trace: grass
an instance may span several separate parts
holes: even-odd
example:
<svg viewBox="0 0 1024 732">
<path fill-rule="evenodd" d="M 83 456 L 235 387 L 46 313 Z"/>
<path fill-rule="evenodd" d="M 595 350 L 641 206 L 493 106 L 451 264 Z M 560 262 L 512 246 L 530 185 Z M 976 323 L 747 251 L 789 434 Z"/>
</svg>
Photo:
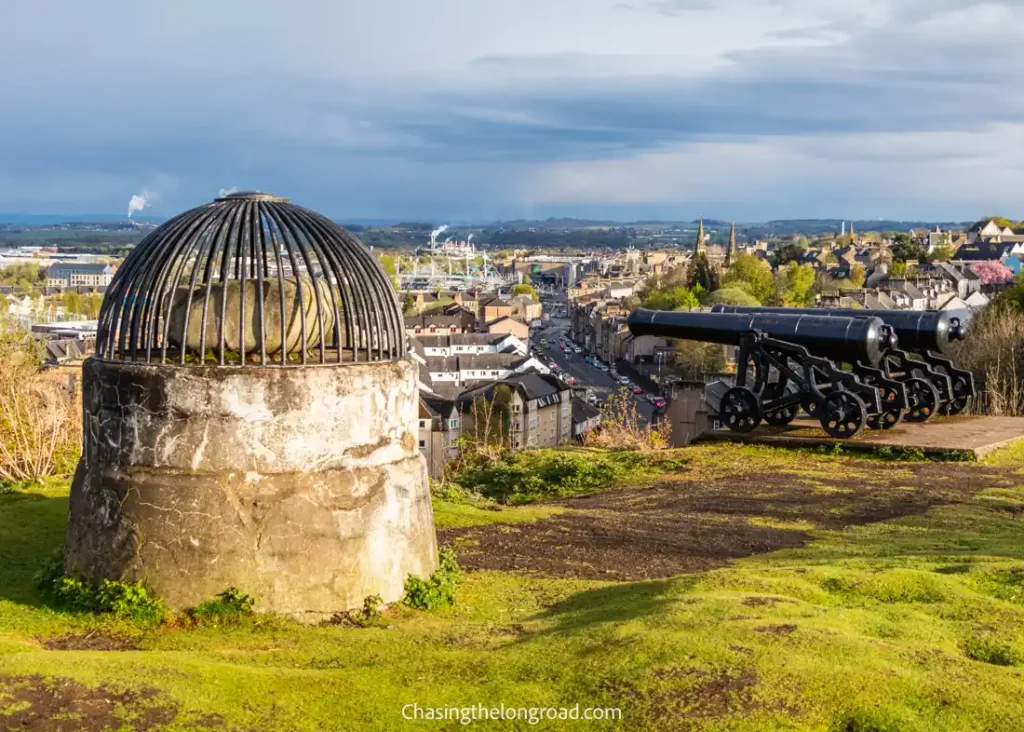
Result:
<svg viewBox="0 0 1024 732">
<path fill-rule="evenodd" d="M 87 688 L 157 690 L 145 703 L 167 706 L 167 729 L 183 729 L 204 715 L 216 714 L 220 728 L 274 730 L 457 729 L 458 723 L 404 722 L 402 705 L 610 706 L 622 708 L 622 722 L 541 724 L 537 729 L 880 730 L 1017 730 L 1024 715 L 1024 522 L 1014 508 L 1024 505 L 1024 477 L 1018 486 L 989 488 L 961 502 L 935 506 L 923 513 L 836 531 L 797 523 L 815 539 L 804 547 L 751 556 L 722 569 L 654 581 L 625 583 L 548 579 L 524 573 L 474 572 L 465 574 L 454 607 L 425 612 L 395 606 L 370 627 L 307 627 L 260 616 L 224 627 L 166 625 L 151 630 L 101 616 L 63 614 L 47 609 L 31 578 L 61 544 L 68 507 L 65 486 L 25 487 L 0 496 L 0 676 L 71 679 Z M 702 481 L 750 475 L 752 470 L 825 484 L 838 478 L 901 484 L 916 470 L 914 462 L 860 460 L 767 448 L 711 445 L 679 451 L 686 464 L 662 478 L 698 491 Z M 439 525 L 449 527 L 537 521 L 564 509 L 558 506 L 526 505 L 494 509 L 434 502 Z M 48 639 L 88 633 L 130 637 L 140 651 L 46 650 Z M 995 467 L 1005 475 L 1024 470 L 1024 452 L 1012 449 L 992 456 L 971 471 Z M 0 714 L 16 715 L 26 702 L 0 684 Z M 138 726 L 141 709 L 121 704 L 126 730 Z M 476 722 L 473 729 L 519 729 L 514 723 Z"/>
</svg>

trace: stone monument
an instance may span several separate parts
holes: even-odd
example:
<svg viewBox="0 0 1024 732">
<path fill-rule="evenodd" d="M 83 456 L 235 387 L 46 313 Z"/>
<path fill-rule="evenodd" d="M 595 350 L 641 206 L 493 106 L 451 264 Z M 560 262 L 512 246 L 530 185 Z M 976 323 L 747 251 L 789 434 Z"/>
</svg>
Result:
<svg viewBox="0 0 1024 732">
<path fill-rule="evenodd" d="M 152 232 L 130 253 L 109 287 L 101 310 L 96 353 L 83 365 L 84 451 L 72 486 L 64 568 L 96 583 L 105 578 L 144 582 L 172 608 L 190 607 L 232 586 L 257 598 L 257 608 L 313 622 L 361 605 L 365 596 L 380 595 L 386 603 L 400 600 L 408 574 L 427 576 L 436 568 L 437 551 L 426 469 L 417 445 L 418 371 L 407 355 L 403 318 L 391 284 L 376 259 L 358 240 L 323 216 L 264 193 L 237 193 L 179 215 Z"/>
</svg>

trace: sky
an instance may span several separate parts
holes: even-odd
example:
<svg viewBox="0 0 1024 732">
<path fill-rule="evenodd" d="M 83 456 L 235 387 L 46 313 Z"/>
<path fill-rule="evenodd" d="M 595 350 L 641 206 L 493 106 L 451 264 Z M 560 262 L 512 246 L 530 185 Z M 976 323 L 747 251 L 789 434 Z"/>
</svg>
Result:
<svg viewBox="0 0 1024 732">
<path fill-rule="evenodd" d="M 792 218 L 970 220 L 996 214 L 1024 219 L 1024 92 L 1024 59 L 1016 36 L 1024 23 L 1024 0 L 293 0 L 181 0 L 144 3 L 137 0 L 0 0 L 0 174 L 0 212 L 60 214 L 127 212 L 130 197 L 148 191 L 146 214 L 168 216 L 210 200 L 223 189 L 266 190 L 339 219 L 466 221 L 565 216 L 629 219 L 706 217 L 744 221 Z"/>
</svg>

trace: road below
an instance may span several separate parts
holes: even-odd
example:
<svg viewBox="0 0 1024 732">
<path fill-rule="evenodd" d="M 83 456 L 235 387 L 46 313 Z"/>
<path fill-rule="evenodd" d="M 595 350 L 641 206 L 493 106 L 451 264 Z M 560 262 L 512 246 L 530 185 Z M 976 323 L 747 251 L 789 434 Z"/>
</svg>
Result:
<svg viewBox="0 0 1024 732">
<path fill-rule="evenodd" d="M 590 388 L 594 391 L 600 401 L 606 401 L 608 397 L 624 387 L 608 374 L 587 363 L 584 354 L 576 354 L 562 351 L 559 346 L 559 337 L 566 334 L 568 329 L 568 321 L 552 319 L 535 334 L 531 333 L 531 340 L 534 346 L 546 359 L 545 364 L 554 361 L 567 376 L 575 377 L 578 381 L 577 386 Z M 639 416 L 643 423 L 649 423 L 652 419 L 655 409 L 642 395 L 632 395 Z M 546 348 L 540 345 L 540 339 L 545 339 L 549 342 Z"/>
</svg>

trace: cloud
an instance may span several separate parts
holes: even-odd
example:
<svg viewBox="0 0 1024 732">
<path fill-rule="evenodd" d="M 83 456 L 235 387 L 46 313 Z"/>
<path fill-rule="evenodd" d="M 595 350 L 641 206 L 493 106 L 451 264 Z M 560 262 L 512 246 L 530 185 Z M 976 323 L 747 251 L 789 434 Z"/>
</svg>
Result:
<svg viewBox="0 0 1024 732">
<path fill-rule="evenodd" d="M 971 207 L 1012 206 L 1020 172 L 1010 151 L 1000 159 L 993 151 L 1018 142 L 1024 102 L 1014 91 L 1024 69 L 1013 35 L 1024 21 L 1024 6 L 1013 0 L 681 0 L 616 2 L 527 0 L 343 3 L 309 0 L 300 11 L 266 0 L 223 0 L 222 12 L 210 16 L 198 0 L 151 7 L 111 0 L 87 11 L 70 0 L 0 5 L 0 25 L 20 29 L 0 50 L 0 62 L 20 73 L 0 79 L 6 114 L 0 116 L 0 207 L 42 211 L 59 204 L 90 210 L 122 211 L 124 191 L 160 176 L 175 182 L 148 211 L 170 215 L 230 181 L 275 192 L 339 216 L 517 216 L 532 211 L 604 208 L 624 212 L 674 206 L 679 216 L 715 204 L 726 217 L 798 202 L 806 215 L 904 203 L 907 216 L 972 217 Z M 95 51 L 83 56 L 65 52 L 80 37 L 93 38 Z M 852 181 L 835 171 L 859 170 Z"/>
</svg>

